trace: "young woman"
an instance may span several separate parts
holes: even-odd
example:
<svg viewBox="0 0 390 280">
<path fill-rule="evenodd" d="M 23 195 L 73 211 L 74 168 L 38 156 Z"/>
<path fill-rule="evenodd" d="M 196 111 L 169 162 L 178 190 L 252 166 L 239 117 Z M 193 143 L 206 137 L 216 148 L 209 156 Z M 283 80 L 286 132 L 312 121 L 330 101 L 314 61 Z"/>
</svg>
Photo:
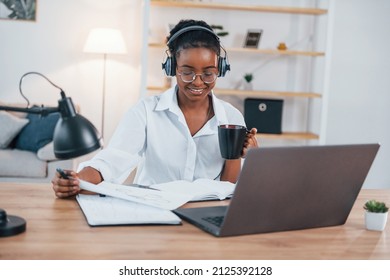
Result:
<svg viewBox="0 0 390 280">
<path fill-rule="evenodd" d="M 222 56 L 219 39 L 208 24 L 202 21 L 181 20 L 171 31 L 167 38 L 169 54 L 163 68 L 167 75 L 176 77 L 178 85 L 157 96 L 150 96 L 140 101 L 127 112 L 117 128 L 108 146 L 99 152 L 95 157 L 79 166 L 79 172 L 66 171 L 72 179 L 64 179 L 58 174 L 52 179 L 53 189 L 57 197 L 64 198 L 80 193 L 79 178 L 96 184 L 104 180 L 121 184 L 136 167 L 137 171 L 134 183 L 148 185 L 176 180 L 193 180 L 203 178 L 236 182 L 241 169 L 241 159 L 229 160 L 223 159 L 220 154 L 218 138 L 218 124 L 232 124 L 245 125 L 243 115 L 230 104 L 217 98 L 212 92 L 218 77 L 223 77 L 229 68 L 224 52 Z M 241 155 L 245 157 L 249 148 L 258 146 L 255 136 L 256 130 L 254 127 L 248 135 Z"/>
</svg>

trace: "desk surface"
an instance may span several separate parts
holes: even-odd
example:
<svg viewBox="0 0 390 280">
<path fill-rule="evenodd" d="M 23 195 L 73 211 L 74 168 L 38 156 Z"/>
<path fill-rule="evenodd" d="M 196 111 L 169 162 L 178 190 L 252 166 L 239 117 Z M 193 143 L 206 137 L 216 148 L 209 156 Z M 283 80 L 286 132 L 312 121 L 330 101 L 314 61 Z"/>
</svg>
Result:
<svg viewBox="0 0 390 280">
<path fill-rule="evenodd" d="M 185 222 L 180 226 L 165 225 L 100 227 L 89 227 L 75 199 L 56 199 L 49 184 L 26 184 L 0 183 L 0 207 L 6 210 L 8 214 L 23 217 L 27 222 L 27 229 L 24 233 L 10 237 L 0 238 L 0 259 L 137 259 L 141 260 L 152 259 L 291 259 L 390 259 L 390 228 L 388 224 L 384 232 L 365 231 L 363 203 L 369 199 L 378 199 L 390 202 L 390 190 L 362 190 L 345 225 L 341 226 L 293 231 L 220 238 L 216 238 Z M 200 202 L 197 206 L 226 204 L 228 202 Z"/>
</svg>

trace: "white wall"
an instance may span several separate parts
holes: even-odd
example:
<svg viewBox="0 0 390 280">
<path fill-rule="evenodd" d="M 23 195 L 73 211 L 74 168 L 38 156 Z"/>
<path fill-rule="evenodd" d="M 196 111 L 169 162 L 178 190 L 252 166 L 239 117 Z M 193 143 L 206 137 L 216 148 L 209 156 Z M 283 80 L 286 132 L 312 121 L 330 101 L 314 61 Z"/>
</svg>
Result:
<svg viewBox="0 0 390 280">
<path fill-rule="evenodd" d="M 125 110 L 137 100 L 139 95 L 141 41 L 142 35 L 141 0 L 132 1 L 124 0 L 109 1 L 103 0 L 39 0 L 37 22 L 31 22 L 0 20 L 0 101 L 23 101 L 18 92 L 19 79 L 26 71 L 38 71 L 46 75 L 54 82 L 64 89 L 67 95 L 72 97 L 74 102 L 81 105 L 83 115 L 90 119 L 99 129 L 101 124 L 101 107 L 103 66 L 102 55 L 84 54 L 82 49 L 89 30 L 94 27 L 112 27 L 121 29 L 125 36 L 129 53 L 123 56 L 117 55 L 108 55 L 106 93 L 107 98 L 106 111 L 106 140 L 108 140 Z M 365 186 L 376 188 L 390 188 L 390 175 L 388 171 L 390 151 L 390 130 L 387 125 L 390 120 L 390 111 L 386 110 L 390 103 L 390 57 L 387 53 L 390 43 L 390 18 L 386 15 L 390 9 L 390 0 L 329 0 L 334 4 L 333 33 L 330 43 L 331 49 L 326 126 L 324 128 L 326 144 L 380 142 L 382 146 L 367 180 Z M 55 104 L 59 96 L 56 89 L 39 77 L 31 76 L 25 79 L 23 90 L 33 103 Z M 250 24 L 239 25 L 242 21 L 234 17 L 231 21 L 246 31 Z M 260 44 L 267 44 L 266 35 Z M 157 67 L 163 58 L 159 57 L 156 63 Z M 273 34 L 268 27 L 267 34 Z M 161 29 L 166 30 L 163 24 Z"/>
<path fill-rule="evenodd" d="M 388 53 L 390 42 L 390 18 L 388 14 L 390 10 L 390 0 L 335 0 L 334 5 L 334 27 L 331 48 L 331 64 L 329 84 L 328 115 L 325 135 L 327 144 L 380 142 L 381 147 L 364 186 L 368 188 L 390 188 L 390 130 L 389 126 L 390 118 L 390 57 Z"/>
<path fill-rule="evenodd" d="M 118 121 L 126 109 L 137 100 L 139 95 L 140 39 L 142 29 L 140 16 L 141 6 L 141 1 L 118 0 L 114 1 L 98 0 L 39 0 L 36 22 L 0 20 L 0 54 L 1 58 L 0 69 L 0 100 L 7 101 L 24 102 L 19 93 L 18 87 L 20 76 L 29 71 L 37 71 L 45 75 L 56 84 L 64 89 L 65 93 L 81 106 L 81 113 L 95 124 L 99 131 L 101 126 L 101 107 L 103 87 L 102 79 L 103 75 L 103 55 L 83 53 L 83 48 L 89 29 L 96 27 L 108 27 L 120 29 L 124 34 L 129 54 L 123 55 L 108 55 L 107 57 L 105 135 L 108 140 Z M 23 84 L 24 92 L 33 103 L 55 105 L 59 97 L 58 91 L 40 77 L 32 75 L 25 78 Z"/>
</svg>

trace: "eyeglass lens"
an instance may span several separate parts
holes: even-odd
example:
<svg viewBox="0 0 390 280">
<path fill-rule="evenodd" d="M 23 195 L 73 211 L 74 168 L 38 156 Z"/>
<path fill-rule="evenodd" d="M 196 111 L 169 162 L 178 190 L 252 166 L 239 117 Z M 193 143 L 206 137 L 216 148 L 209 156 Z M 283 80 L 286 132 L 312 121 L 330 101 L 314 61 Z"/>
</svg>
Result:
<svg viewBox="0 0 390 280">
<path fill-rule="evenodd" d="M 193 82 L 196 78 L 196 76 L 200 76 L 201 80 L 205 83 L 212 83 L 216 80 L 217 76 L 217 74 L 213 72 L 204 72 L 200 74 L 195 74 L 195 72 L 191 71 L 190 72 L 186 72 L 178 73 L 180 76 L 183 82 Z"/>
</svg>

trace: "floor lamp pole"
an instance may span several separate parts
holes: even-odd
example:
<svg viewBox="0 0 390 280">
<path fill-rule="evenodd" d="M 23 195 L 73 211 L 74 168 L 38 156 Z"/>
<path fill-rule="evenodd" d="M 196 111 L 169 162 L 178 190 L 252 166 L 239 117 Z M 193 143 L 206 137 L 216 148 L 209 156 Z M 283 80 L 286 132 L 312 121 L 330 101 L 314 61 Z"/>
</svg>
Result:
<svg viewBox="0 0 390 280">
<path fill-rule="evenodd" d="M 105 115 L 105 92 L 106 74 L 106 58 L 107 54 L 105 53 L 104 52 L 104 57 L 103 74 L 103 83 L 102 100 L 102 117 L 101 130 L 102 138 L 105 139 L 104 135 L 104 131 Z"/>
</svg>

